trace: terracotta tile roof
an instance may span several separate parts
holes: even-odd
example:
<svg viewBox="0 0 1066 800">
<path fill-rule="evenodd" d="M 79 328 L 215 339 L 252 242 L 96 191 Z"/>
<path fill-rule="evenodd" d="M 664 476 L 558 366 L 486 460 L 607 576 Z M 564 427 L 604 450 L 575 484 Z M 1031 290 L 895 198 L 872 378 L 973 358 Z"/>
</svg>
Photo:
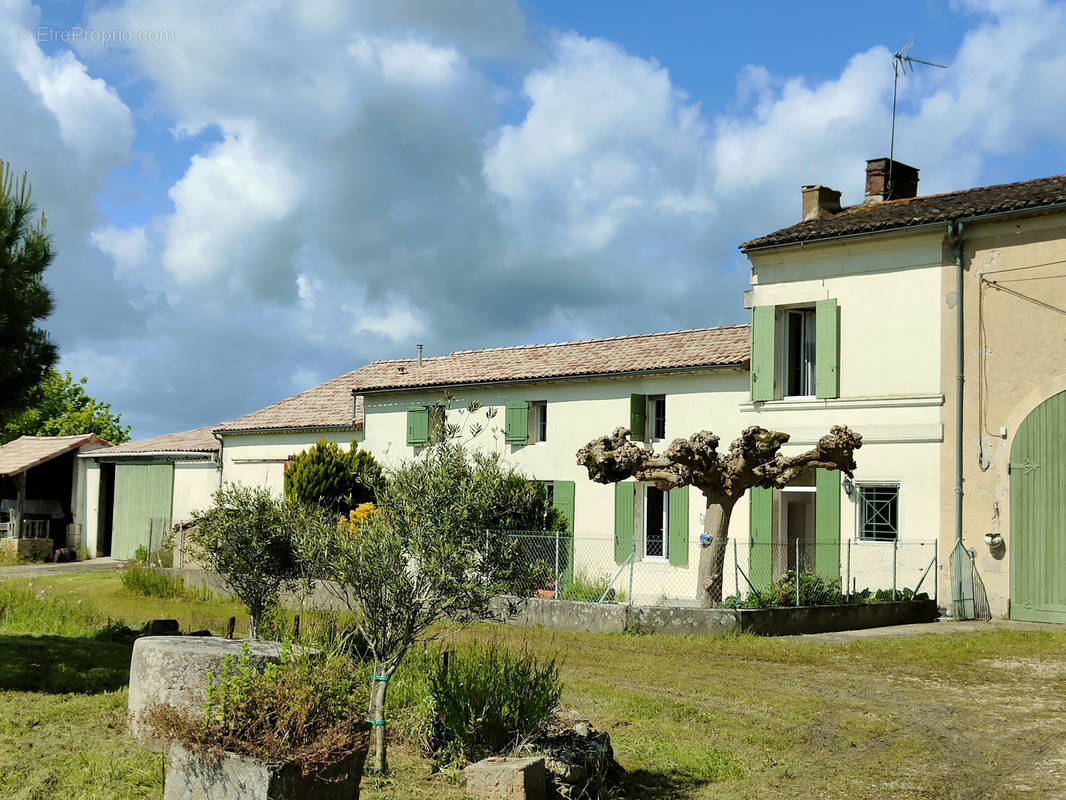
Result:
<svg viewBox="0 0 1066 800">
<path fill-rule="evenodd" d="M 300 428 L 305 429 L 329 429 L 333 428 L 358 430 L 362 429 L 363 415 L 362 399 L 358 399 L 354 420 L 352 413 L 352 389 L 359 370 L 355 370 L 288 398 L 229 422 L 222 423 L 214 429 L 225 432 Z"/>
<path fill-rule="evenodd" d="M 214 426 L 168 434 L 129 442 L 92 452 L 91 457 L 95 458 L 153 453 L 174 452 L 206 453 L 219 451 L 219 444 L 212 434 Z"/>
<path fill-rule="evenodd" d="M 423 358 L 420 368 L 414 359 L 378 360 L 319 386 L 218 427 L 220 431 L 302 428 L 352 427 L 351 393 L 494 383 L 522 380 L 545 380 L 658 371 L 746 365 L 749 357 L 749 324 L 718 327 L 547 344 L 526 345 L 454 352 L 446 356 Z M 363 420 L 362 399 L 359 395 L 355 424 L 361 429 Z"/>
<path fill-rule="evenodd" d="M 43 437 L 23 436 L 0 447 L 0 476 L 16 475 L 66 453 L 87 446 L 105 446 L 109 443 L 94 434 L 83 434 L 79 435 Z"/>
<path fill-rule="evenodd" d="M 528 345 L 454 352 L 447 356 L 424 358 L 421 367 L 417 367 L 414 359 L 376 361 L 353 373 L 356 380 L 353 387 L 366 391 L 576 377 L 676 369 L 744 365 L 749 358 L 749 325 L 743 324 L 718 327 L 547 344 Z"/>
<path fill-rule="evenodd" d="M 843 235 L 869 233 L 936 223 L 995 213 L 1035 211 L 1066 202 L 1066 174 L 1033 180 L 975 188 L 961 191 L 847 207 L 838 213 L 799 223 L 744 243 L 739 247 L 743 250 L 817 240 Z"/>
</svg>

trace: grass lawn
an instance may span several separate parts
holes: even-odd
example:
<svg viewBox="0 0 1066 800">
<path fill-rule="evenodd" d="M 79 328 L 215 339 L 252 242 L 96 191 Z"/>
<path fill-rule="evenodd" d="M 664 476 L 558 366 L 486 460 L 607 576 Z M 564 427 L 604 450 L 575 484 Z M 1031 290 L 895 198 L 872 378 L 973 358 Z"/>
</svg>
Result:
<svg viewBox="0 0 1066 800">
<path fill-rule="evenodd" d="M 807 638 L 697 637 L 597 635 L 481 626 L 459 634 L 458 639 L 491 638 L 561 656 L 565 703 L 611 733 L 618 761 L 629 771 L 628 798 L 1066 798 L 1066 631 L 991 630 L 974 634 L 942 634 L 833 643 Z M 135 626 L 152 617 L 177 617 L 185 630 L 207 627 L 218 633 L 229 615 L 243 616 L 235 604 L 150 599 L 127 594 L 115 572 L 37 577 L 32 591 L 69 600 L 70 618 L 63 626 L 41 629 L 30 615 L 0 612 L 0 797 L 24 800 L 50 798 L 158 798 L 163 784 L 162 757 L 133 743 L 123 732 L 130 646 L 88 635 L 110 616 Z M 463 798 L 462 787 L 445 776 L 434 775 L 411 747 L 400 744 L 390 750 L 393 772 L 388 780 L 364 777 L 364 798 Z"/>
</svg>

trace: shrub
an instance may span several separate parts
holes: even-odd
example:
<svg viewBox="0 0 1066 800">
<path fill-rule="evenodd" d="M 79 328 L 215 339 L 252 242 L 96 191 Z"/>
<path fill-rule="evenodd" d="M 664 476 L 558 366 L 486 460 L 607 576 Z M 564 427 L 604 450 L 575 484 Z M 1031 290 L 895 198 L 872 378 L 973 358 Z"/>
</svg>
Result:
<svg viewBox="0 0 1066 800">
<path fill-rule="evenodd" d="M 800 606 L 807 606 L 888 602 L 893 600 L 893 593 L 891 589 L 870 590 L 866 589 L 847 595 L 842 593 L 836 581 L 811 573 L 800 573 Z M 732 608 L 767 608 L 795 606 L 796 577 L 794 571 L 789 571 L 764 591 L 750 593 L 744 598 L 733 596 L 726 598 L 721 605 Z M 916 598 L 912 589 L 901 587 L 895 591 L 895 600 L 910 600 Z"/>
<path fill-rule="evenodd" d="M 214 595 L 208 588 L 194 589 L 186 587 L 182 578 L 178 575 L 173 575 L 137 562 L 130 562 L 121 570 L 120 577 L 123 585 L 131 592 L 145 596 L 167 599 L 179 599 L 191 601 L 205 601 L 213 599 Z"/>
<path fill-rule="evenodd" d="M 358 668 L 345 656 L 335 651 L 322 655 L 283 647 L 280 663 L 257 669 L 246 646 L 237 658 L 227 654 L 219 676 L 208 676 L 202 713 L 198 716 L 185 715 L 170 706 L 156 705 L 145 711 L 145 721 L 160 738 L 175 739 L 192 750 L 212 752 L 226 751 L 271 761 L 297 761 L 306 773 L 336 763 L 366 743 L 367 731 L 363 715 L 367 698 Z"/>
<path fill-rule="evenodd" d="M 361 505 L 375 500 L 376 493 L 382 482 L 382 469 L 369 451 L 357 450 L 357 443 L 353 439 L 348 450 L 344 451 L 334 442 L 320 439 L 314 446 L 290 458 L 284 476 L 284 491 L 287 498 L 303 504 L 319 504 L 337 515 L 344 516 Z"/>
<path fill-rule="evenodd" d="M 439 762 L 447 764 L 473 762 L 489 756 L 507 753 L 531 739 L 540 731 L 559 702 L 561 691 L 559 670 L 554 658 L 541 660 L 524 650 L 515 652 L 493 643 L 486 646 L 475 644 L 452 653 L 446 668 L 444 659 L 435 659 L 429 666 L 428 679 L 430 727 L 429 745 Z"/>
<path fill-rule="evenodd" d="M 145 566 L 139 562 L 131 562 L 120 573 L 122 583 L 130 591 L 140 595 L 163 598 L 185 598 L 185 587 L 181 578 Z"/>
<path fill-rule="evenodd" d="M 560 593 L 560 599 L 567 600 L 597 603 L 606 591 L 605 602 L 619 602 L 625 600 L 625 593 L 609 587 L 611 580 L 608 576 L 601 576 L 594 579 L 584 572 L 579 572 L 574 578 L 572 582 L 565 586 Z"/>
</svg>

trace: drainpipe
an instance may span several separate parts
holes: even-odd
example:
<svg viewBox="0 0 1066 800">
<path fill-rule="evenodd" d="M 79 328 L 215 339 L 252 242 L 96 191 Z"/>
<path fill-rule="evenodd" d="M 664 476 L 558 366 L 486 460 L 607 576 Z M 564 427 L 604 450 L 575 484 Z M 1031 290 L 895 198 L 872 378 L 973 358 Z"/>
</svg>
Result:
<svg viewBox="0 0 1066 800">
<path fill-rule="evenodd" d="M 218 463 L 218 478 L 217 485 L 220 490 L 222 488 L 223 478 L 223 464 L 224 466 L 223 451 L 224 445 L 222 436 L 216 431 L 212 431 L 213 437 L 219 442 Z"/>
<path fill-rule="evenodd" d="M 963 321 L 963 304 L 962 222 L 948 222 L 948 242 L 953 251 L 956 269 L 956 392 L 955 415 L 955 541 L 960 544 L 962 540 L 963 461 L 963 392 L 964 380 Z"/>
</svg>

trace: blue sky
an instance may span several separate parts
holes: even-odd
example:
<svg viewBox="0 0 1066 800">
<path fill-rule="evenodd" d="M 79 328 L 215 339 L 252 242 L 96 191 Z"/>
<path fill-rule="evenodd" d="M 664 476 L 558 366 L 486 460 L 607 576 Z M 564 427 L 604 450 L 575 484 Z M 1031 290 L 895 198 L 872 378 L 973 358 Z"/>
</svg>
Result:
<svg viewBox="0 0 1066 800">
<path fill-rule="evenodd" d="M 901 80 L 896 156 L 921 169 L 920 192 L 935 192 L 1061 173 L 1066 132 L 1066 10 L 1062 2 L 977 0 L 876 3 L 626 3 L 513 0 L 322 0 L 297 4 L 151 0 L 79 3 L 0 0 L 0 104 L 0 156 L 29 174 L 59 253 L 47 276 L 58 306 L 46 325 L 61 347 L 61 367 L 88 378 L 89 391 L 123 413 L 136 438 L 208 424 L 240 415 L 374 360 L 413 354 L 417 342 L 431 355 L 459 349 L 741 322 L 748 267 L 736 244 L 797 220 L 800 184 L 823 183 L 843 190 L 845 203 L 861 200 L 864 159 L 887 154 L 893 49 L 915 39 L 914 55 L 951 65 L 949 70 L 922 69 Z"/>
</svg>

